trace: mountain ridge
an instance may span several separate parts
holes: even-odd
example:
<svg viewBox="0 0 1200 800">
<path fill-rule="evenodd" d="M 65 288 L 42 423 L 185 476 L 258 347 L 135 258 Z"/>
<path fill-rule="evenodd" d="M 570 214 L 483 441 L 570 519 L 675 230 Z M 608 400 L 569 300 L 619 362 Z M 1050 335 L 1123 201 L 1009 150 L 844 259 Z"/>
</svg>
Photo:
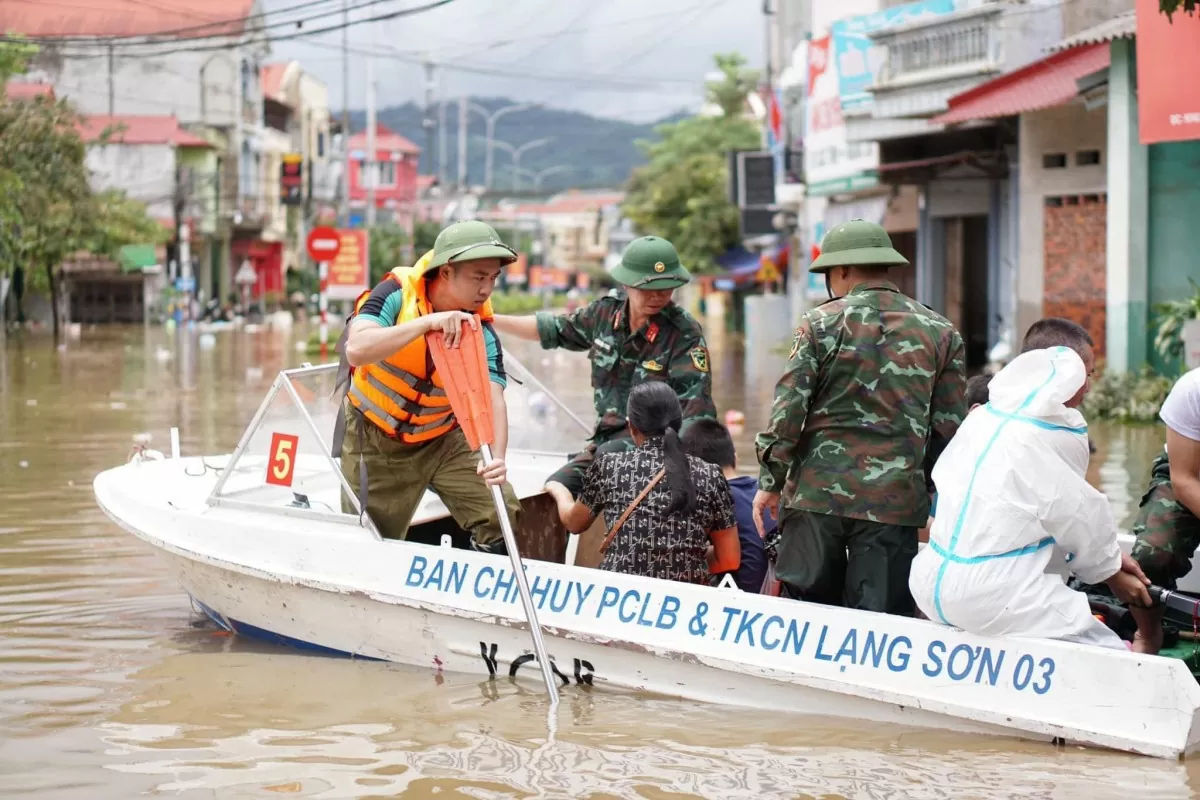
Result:
<svg viewBox="0 0 1200 800">
<path fill-rule="evenodd" d="M 636 167 L 646 162 L 636 141 L 657 138 L 655 127 L 691 116 L 682 109 L 650 123 L 637 123 L 535 104 L 527 109 L 507 113 L 496 121 L 494 139 L 518 148 L 537 139 L 550 138 L 546 144 L 529 148 L 522 154 L 520 166 L 535 173 L 557 167 L 570 167 L 546 173 L 540 188 L 553 191 L 569 188 L 621 188 Z M 420 174 L 435 173 L 438 138 L 435 130 L 433 153 L 428 152 L 422 107 L 411 102 L 377 110 L 378 123 L 405 137 L 422 149 Z M 486 122 L 481 114 L 471 111 L 468 120 L 467 183 L 478 185 L 484 184 L 486 153 Z M 446 109 L 446 177 L 452 183 L 458 176 L 458 102 L 450 102 Z M 511 152 L 501 145 L 493 149 L 493 188 L 514 189 Z M 492 113 L 515 102 L 503 97 L 472 98 L 471 102 Z M 350 112 L 351 129 L 355 132 L 365 129 L 365 111 Z M 521 188 L 532 189 L 532 176 L 521 174 Z"/>
</svg>

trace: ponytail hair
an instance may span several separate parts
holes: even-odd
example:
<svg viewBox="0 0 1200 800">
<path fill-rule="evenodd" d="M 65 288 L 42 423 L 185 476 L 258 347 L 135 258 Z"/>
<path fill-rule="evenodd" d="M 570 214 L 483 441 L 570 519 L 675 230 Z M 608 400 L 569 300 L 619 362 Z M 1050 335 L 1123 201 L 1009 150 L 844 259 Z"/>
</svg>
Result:
<svg viewBox="0 0 1200 800">
<path fill-rule="evenodd" d="M 632 428 L 648 437 L 662 437 L 664 442 L 665 466 L 665 479 L 670 492 L 670 504 L 667 511 L 672 514 L 690 512 L 696 506 L 696 493 L 687 456 L 678 435 L 682 425 L 682 408 L 674 391 L 665 382 L 651 381 L 635 386 L 630 394 L 627 405 L 627 417 Z"/>
</svg>

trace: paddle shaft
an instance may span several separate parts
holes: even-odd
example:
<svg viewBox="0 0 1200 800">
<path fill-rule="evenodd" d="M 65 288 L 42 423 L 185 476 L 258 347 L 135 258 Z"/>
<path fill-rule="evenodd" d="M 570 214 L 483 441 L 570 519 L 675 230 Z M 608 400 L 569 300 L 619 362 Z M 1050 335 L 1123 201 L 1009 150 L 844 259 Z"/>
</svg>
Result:
<svg viewBox="0 0 1200 800">
<path fill-rule="evenodd" d="M 532 597 L 505 504 L 500 486 L 492 485 L 490 489 L 495 504 L 503 535 L 513 568 L 520 595 L 529 626 L 534 648 L 552 706 L 556 706 L 559 701 L 558 685 L 552 669 L 545 645 L 540 624 L 537 618 Z M 493 459 L 492 452 L 489 444 L 481 443 L 481 454 L 485 463 L 490 463 Z"/>
</svg>

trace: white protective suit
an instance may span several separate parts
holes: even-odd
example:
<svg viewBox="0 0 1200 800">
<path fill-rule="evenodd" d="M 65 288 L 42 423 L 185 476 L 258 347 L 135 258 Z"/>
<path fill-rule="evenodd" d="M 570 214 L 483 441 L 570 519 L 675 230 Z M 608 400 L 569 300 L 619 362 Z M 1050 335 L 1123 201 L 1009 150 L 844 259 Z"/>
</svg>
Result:
<svg viewBox="0 0 1200 800">
<path fill-rule="evenodd" d="M 1065 406 L 1086 381 L 1086 368 L 1080 356 L 1066 347 L 1024 352 L 994 376 L 989 385 L 989 403 L 970 413 L 938 460 L 932 475 L 937 488 L 937 509 L 928 544 L 913 560 L 909 585 L 917 604 L 929 619 L 982 635 L 1008 635 L 1060 639 L 1124 649 L 1123 641 L 1091 613 L 1085 594 L 1066 588 L 1063 572 L 1070 571 L 1086 583 L 1101 583 L 1122 566 L 1116 526 L 1107 498 L 1085 481 L 1089 457 L 1087 430 L 1082 414 Z"/>
</svg>

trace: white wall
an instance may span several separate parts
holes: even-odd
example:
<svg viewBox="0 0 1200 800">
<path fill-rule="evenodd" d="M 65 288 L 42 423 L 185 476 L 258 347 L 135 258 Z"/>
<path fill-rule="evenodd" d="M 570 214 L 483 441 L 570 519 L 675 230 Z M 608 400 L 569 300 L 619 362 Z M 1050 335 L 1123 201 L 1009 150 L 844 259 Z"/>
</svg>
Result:
<svg viewBox="0 0 1200 800">
<path fill-rule="evenodd" d="M 173 201 L 176 160 L 176 151 L 173 145 L 145 145 L 110 144 L 89 147 L 85 164 L 92 174 L 91 183 L 95 190 L 123 189 L 129 197 L 145 203 L 150 217 L 170 219 L 174 217 Z"/>
<path fill-rule="evenodd" d="M 1018 279 L 1018 334 L 1041 317 L 1044 283 L 1044 203 L 1046 196 L 1103 193 L 1107 190 L 1107 113 L 1104 107 L 1088 112 L 1080 102 L 1022 115 L 1019 128 L 1020 156 L 1020 267 Z M 1082 150 L 1100 150 L 1100 165 L 1076 167 L 1076 153 Z M 1043 165 L 1043 155 L 1060 152 L 1067 156 L 1066 168 L 1046 169 Z"/>
</svg>

